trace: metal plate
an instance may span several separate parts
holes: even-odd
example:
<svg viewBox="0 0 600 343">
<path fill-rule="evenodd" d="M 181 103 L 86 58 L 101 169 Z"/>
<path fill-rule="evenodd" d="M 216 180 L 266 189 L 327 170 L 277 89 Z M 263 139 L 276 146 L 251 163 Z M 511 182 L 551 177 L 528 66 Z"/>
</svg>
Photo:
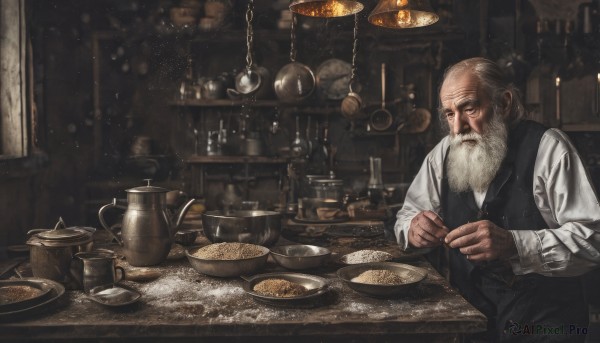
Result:
<svg viewBox="0 0 600 343">
<path fill-rule="evenodd" d="M 314 307 L 319 305 L 320 298 L 329 291 L 329 285 L 325 278 L 307 274 L 284 272 L 276 272 L 256 275 L 248 278 L 243 287 L 245 292 L 254 298 L 255 301 L 273 306 L 286 307 Z M 307 289 L 308 293 L 300 296 L 292 297 L 277 297 L 264 295 L 253 291 L 255 285 L 262 281 L 268 279 L 283 279 L 303 286 Z"/>
<path fill-rule="evenodd" d="M 401 296 L 410 294 L 415 289 L 417 285 L 427 277 L 427 272 L 425 269 L 405 264 L 389 262 L 376 262 L 374 263 L 369 263 L 353 265 L 341 268 L 337 272 L 338 277 L 348 286 L 352 289 L 362 294 L 374 297 L 380 297 L 384 298 Z M 352 281 L 352 279 L 358 276 L 362 273 L 369 270 L 388 270 L 404 277 L 406 282 L 397 285 L 377 284 L 369 284 Z"/>
<path fill-rule="evenodd" d="M 26 281 L 37 284 L 41 287 L 46 287 L 50 288 L 49 296 L 43 299 L 40 303 L 34 304 L 18 310 L 0 311 L 0 322 L 5 321 L 21 319 L 25 316 L 38 313 L 42 310 L 50 306 L 58 300 L 65 292 L 64 286 L 57 282 L 48 279 L 38 278 L 24 278 L 17 281 Z M 18 280 L 5 280 L 0 282 L 2 285 L 16 281 Z"/>
<path fill-rule="evenodd" d="M 0 312 L 6 312 L 24 309 L 33 306 L 42 302 L 50 297 L 51 285 L 44 283 L 34 282 L 27 280 L 12 280 L 0 283 Z"/>
</svg>

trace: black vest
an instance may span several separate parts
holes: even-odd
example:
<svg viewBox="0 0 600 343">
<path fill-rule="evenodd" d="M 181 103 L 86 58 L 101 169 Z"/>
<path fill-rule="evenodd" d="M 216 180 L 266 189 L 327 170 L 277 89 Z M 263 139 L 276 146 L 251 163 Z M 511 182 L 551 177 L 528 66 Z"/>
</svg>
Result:
<svg viewBox="0 0 600 343">
<path fill-rule="evenodd" d="M 490 184 L 484 201 L 480 210 L 477 206 L 472 192 L 455 193 L 450 190 L 446 175 L 442 181 L 442 217 L 450 230 L 454 229 L 466 223 L 481 220 L 488 220 L 503 228 L 513 230 L 532 230 L 548 228 L 536 206 L 533 196 L 533 171 L 539 145 L 542 137 L 547 128 L 542 125 L 532 121 L 523 121 L 510 131 L 508 138 L 507 154 L 496 176 Z M 503 274 L 510 271 L 510 267 L 506 265 L 492 262 L 484 265 L 475 265 L 456 249 L 449 249 L 448 265 L 450 272 L 450 282 L 461 291 L 465 297 L 473 303 L 477 303 L 476 299 L 471 299 L 474 295 L 472 276 L 474 272 L 486 272 Z"/>
</svg>

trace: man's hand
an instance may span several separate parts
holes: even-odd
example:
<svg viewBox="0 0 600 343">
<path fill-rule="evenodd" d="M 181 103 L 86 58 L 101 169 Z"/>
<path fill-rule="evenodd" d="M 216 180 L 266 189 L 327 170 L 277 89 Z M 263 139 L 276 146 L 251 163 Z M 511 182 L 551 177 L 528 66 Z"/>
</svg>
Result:
<svg viewBox="0 0 600 343">
<path fill-rule="evenodd" d="M 412 219 L 408 233 L 408 241 L 411 246 L 417 248 L 426 248 L 435 247 L 441 245 L 449 231 L 439 216 L 435 213 L 431 211 L 424 211 L 419 213 Z"/>
<path fill-rule="evenodd" d="M 474 261 L 489 261 L 499 259 L 507 259 L 517 253 L 517 251 L 513 236 L 509 231 L 499 227 L 487 220 L 465 224 L 451 231 L 445 238 L 445 243 L 452 248 L 458 248 L 462 254 L 466 255 L 467 259 Z"/>
</svg>

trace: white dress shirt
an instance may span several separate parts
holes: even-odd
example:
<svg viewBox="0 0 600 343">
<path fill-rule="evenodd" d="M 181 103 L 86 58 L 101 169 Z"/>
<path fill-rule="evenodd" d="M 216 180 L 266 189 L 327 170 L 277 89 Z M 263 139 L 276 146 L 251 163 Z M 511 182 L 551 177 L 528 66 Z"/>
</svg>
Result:
<svg viewBox="0 0 600 343">
<path fill-rule="evenodd" d="M 532 191 L 536 205 L 547 225 L 546 229 L 536 230 L 509 230 L 514 238 L 518 252 L 518 258 L 511 259 L 512 271 L 517 275 L 536 273 L 547 276 L 577 276 L 600 266 L 600 205 L 585 168 L 576 150 L 564 133 L 556 129 L 549 129 L 544 133 L 539 146 L 533 173 L 534 179 Z M 419 171 L 407 192 L 403 207 L 398 213 L 394 230 L 399 244 L 404 250 L 408 249 L 408 232 L 411 221 L 419 212 L 429 210 L 439 214 L 441 210 L 440 202 L 443 171 L 443 163 L 449 144 L 448 135 L 428 154 Z M 485 196 L 484 192 L 476 197 L 479 207 Z"/>
</svg>

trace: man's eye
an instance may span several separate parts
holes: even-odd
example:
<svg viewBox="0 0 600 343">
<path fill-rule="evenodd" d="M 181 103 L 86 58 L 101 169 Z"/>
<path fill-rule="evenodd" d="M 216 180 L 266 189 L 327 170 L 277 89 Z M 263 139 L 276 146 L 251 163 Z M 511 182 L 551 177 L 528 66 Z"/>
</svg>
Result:
<svg viewBox="0 0 600 343">
<path fill-rule="evenodd" d="M 470 114 L 474 113 L 475 109 L 473 108 L 465 108 L 465 113 Z"/>
<path fill-rule="evenodd" d="M 448 119 L 450 119 L 454 118 L 454 113 L 452 112 L 449 112 L 445 113 L 445 114 Z"/>
</svg>

